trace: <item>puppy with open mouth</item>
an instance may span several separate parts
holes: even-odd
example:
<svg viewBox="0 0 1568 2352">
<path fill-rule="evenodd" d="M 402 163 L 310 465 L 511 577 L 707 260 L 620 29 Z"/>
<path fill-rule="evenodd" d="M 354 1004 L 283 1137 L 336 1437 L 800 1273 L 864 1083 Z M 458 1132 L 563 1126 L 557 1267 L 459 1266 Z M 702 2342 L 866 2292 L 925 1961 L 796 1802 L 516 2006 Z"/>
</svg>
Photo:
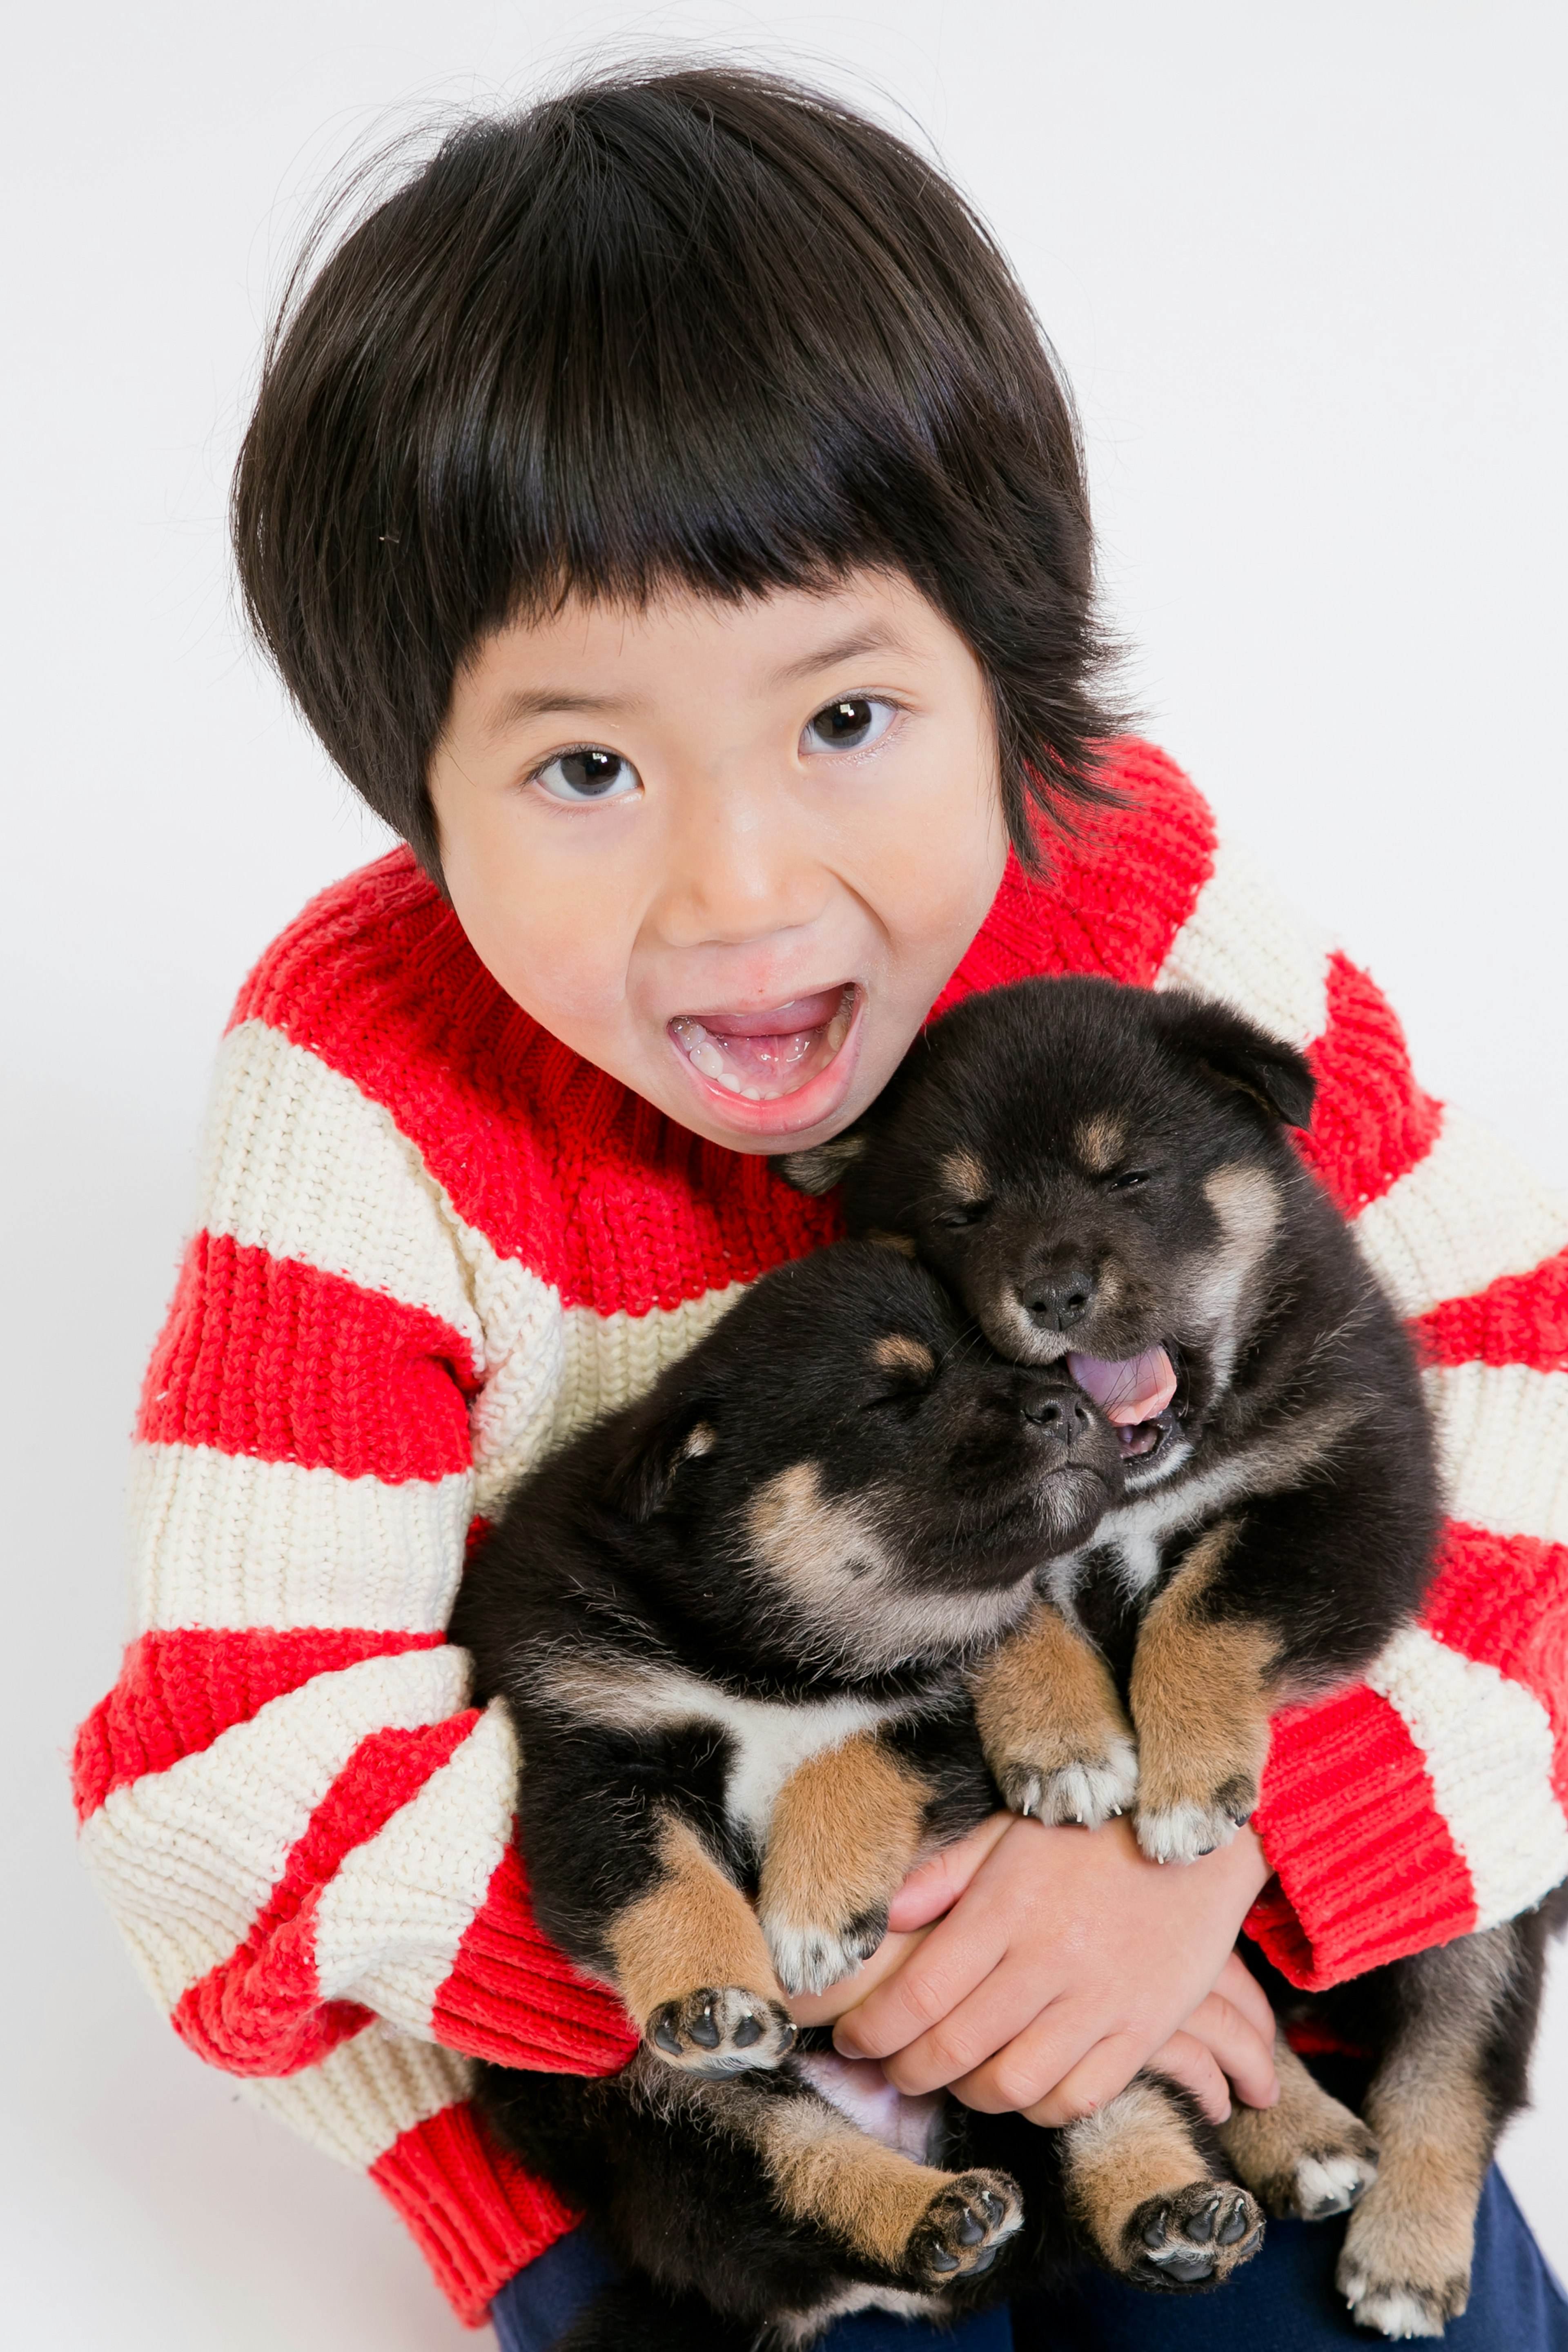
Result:
<svg viewBox="0 0 1568 2352">
<path fill-rule="evenodd" d="M 1086 1544 L 1043 1566 L 1033 1613 L 972 1679 L 987 1755 L 1010 1804 L 1051 1821 L 1095 1824 L 1129 1807 L 1146 1856 L 1185 1863 L 1230 1840 L 1256 1806 L 1274 1711 L 1356 1679 L 1418 1610 L 1432 1573 L 1440 1512 L 1435 1452 L 1413 1347 L 1341 1217 L 1289 1144 L 1311 1117 L 1315 1082 L 1304 1058 L 1221 1004 L 1078 978 L 1027 981 L 968 999 L 929 1028 L 872 1108 L 846 1134 L 775 1163 L 804 1191 L 840 1187 L 850 1232 L 883 1235 L 942 1275 L 1001 1352 L 1018 1362 L 1064 1367 L 1119 1428 L 1124 1490 Z M 1382 2159 L 1300 2166 L 1280 2145 L 1306 2078 L 1280 2043 L 1280 2105 L 1237 2117 L 1229 2152 L 1276 2212 L 1328 2212 L 1355 2201 L 1338 2277 L 1356 2318 L 1392 2336 L 1435 2335 L 1466 2305 L 1477 2198 L 1501 2126 L 1522 2100 L 1549 1925 L 1562 1892 L 1543 1911 L 1390 1966 L 1321 1998 L 1340 2032 L 1381 2057 L 1364 2106 Z"/>
</svg>

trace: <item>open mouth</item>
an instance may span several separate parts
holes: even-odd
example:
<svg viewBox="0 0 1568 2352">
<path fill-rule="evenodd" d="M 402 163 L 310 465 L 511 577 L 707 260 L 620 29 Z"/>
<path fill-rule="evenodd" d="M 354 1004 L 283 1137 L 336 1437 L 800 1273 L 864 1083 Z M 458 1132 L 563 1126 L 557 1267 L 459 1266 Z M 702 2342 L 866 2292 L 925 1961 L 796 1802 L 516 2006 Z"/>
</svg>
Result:
<svg viewBox="0 0 1568 2352">
<path fill-rule="evenodd" d="M 668 1022 L 668 1035 L 698 1073 L 710 1084 L 748 1102 L 775 1102 L 797 1094 L 826 1071 L 840 1051 L 855 1020 L 858 987 L 852 982 L 752 1013 L 713 1013 L 678 1016 Z"/>
<path fill-rule="evenodd" d="M 1114 1427 L 1123 1459 L 1146 1459 L 1159 1450 L 1177 1425 L 1177 1373 L 1169 1349 L 1156 1344 L 1131 1360 L 1106 1360 L 1069 1352 L 1066 1360 L 1069 1374 L 1081 1389 L 1098 1403 Z"/>
</svg>

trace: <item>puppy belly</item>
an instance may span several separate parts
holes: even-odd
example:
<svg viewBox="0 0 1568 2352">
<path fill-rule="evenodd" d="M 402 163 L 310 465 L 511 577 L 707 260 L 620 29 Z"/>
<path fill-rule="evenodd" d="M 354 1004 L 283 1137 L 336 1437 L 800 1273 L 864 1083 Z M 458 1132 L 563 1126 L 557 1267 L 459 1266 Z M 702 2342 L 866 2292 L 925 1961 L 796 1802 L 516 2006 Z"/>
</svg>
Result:
<svg viewBox="0 0 1568 2352">
<path fill-rule="evenodd" d="M 848 2060 L 830 2052 L 803 2053 L 794 2062 L 817 2092 L 856 2126 L 889 2149 L 926 2164 L 942 2107 L 942 2094 L 902 2095 L 889 2082 L 879 2062 Z"/>
</svg>

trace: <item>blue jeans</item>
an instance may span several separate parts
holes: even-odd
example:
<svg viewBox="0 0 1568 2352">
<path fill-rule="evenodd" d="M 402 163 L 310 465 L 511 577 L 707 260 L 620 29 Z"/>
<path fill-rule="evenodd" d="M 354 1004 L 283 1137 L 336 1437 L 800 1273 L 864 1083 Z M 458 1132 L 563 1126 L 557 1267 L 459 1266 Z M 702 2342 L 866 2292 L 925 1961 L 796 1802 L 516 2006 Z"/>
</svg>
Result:
<svg viewBox="0 0 1568 2352">
<path fill-rule="evenodd" d="M 1218 2293 L 1185 2299 L 1145 2294 L 1086 2267 L 1069 2289 L 971 2319 L 950 2332 L 871 2312 L 838 2322 L 821 2340 L 821 2352 L 1330 2352 L 1330 2347 L 1358 2345 L 1366 2352 L 1384 2339 L 1353 2326 L 1332 2282 L 1344 2224 L 1271 2221 L 1261 2252 Z M 1550 2272 L 1500 2174 L 1494 2168 L 1486 2182 L 1478 2218 L 1476 2259 L 1469 2308 L 1446 2331 L 1443 2352 L 1568 2352 L 1568 2299 Z M 603 2257 L 580 2231 L 557 2243 L 503 2288 L 490 2310 L 502 2352 L 546 2352 L 612 2273 Z"/>
</svg>

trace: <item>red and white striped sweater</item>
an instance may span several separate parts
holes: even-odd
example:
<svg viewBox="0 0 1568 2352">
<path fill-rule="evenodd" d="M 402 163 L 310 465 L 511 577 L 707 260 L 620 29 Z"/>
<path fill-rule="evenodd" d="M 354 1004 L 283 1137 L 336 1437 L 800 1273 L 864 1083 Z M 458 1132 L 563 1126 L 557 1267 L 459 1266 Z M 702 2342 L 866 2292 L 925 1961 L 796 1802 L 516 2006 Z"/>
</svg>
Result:
<svg viewBox="0 0 1568 2352">
<path fill-rule="evenodd" d="M 468 1707 L 466 1657 L 443 1639 L 471 1528 L 547 1446 L 641 1391 L 764 1269 L 832 1237 L 835 1209 L 785 1190 L 762 1162 L 702 1143 L 553 1040 L 503 996 L 409 855 L 399 851 L 323 893 L 268 951 L 244 988 L 222 1051 L 195 1234 L 142 1397 L 134 1495 L 136 1625 L 118 1685 L 79 1731 L 74 1769 L 85 1855 L 154 1994 L 186 2042 L 333 2156 L 368 2170 L 411 2226 L 459 2313 L 478 2322 L 496 2288 L 572 2222 L 554 2196 L 486 2142 L 464 2098 L 468 2055 L 583 2073 L 614 2069 L 634 2046 L 624 2015 L 540 1937 L 510 1837 L 515 1755 L 502 1715 Z M 1300 1984 L 1323 1984 L 1526 1908 L 1568 1872 L 1568 1219 L 1505 1149 L 1416 1087 L 1395 1018 L 1364 973 L 1301 934 L 1215 830 L 1198 794 L 1158 751 L 1129 743 L 1117 760 L 1129 803 L 1057 851 L 1052 881 L 1031 885 L 1014 866 L 942 1001 L 1033 972 L 1087 971 L 1222 995 L 1311 1055 L 1321 1092 L 1307 1154 L 1426 1350 L 1452 1518 L 1425 1625 L 1397 1637 L 1365 1683 L 1278 1721 L 1257 1824 L 1278 1875 L 1248 1927 Z"/>
</svg>

